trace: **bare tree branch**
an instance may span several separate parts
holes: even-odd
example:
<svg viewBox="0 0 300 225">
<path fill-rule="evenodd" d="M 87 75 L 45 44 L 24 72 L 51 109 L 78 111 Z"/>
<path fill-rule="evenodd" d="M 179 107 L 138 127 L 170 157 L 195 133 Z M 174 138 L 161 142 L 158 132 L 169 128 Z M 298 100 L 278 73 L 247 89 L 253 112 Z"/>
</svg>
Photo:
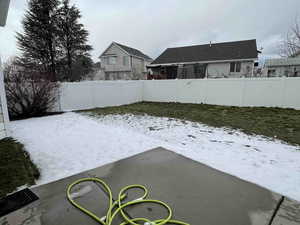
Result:
<svg viewBox="0 0 300 225">
<path fill-rule="evenodd" d="M 39 71 L 37 71 L 33 68 L 29 69 L 27 68 L 21 67 L 17 64 L 16 59 L 12 59 L 4 65 L 4 71 L 5 85 L 8 103 L 8 108 L 9 114 L 12 119 L 16 119 L 25 118 L 44 115 L 51 110 L 56 102 L 58 94 L 59 88 L 56 82 L 51 81 L 51 74 L 43 74 Z"/>
<path fill-rule="evenodd" d="M 295 21 L 295 23 L 290 29 L 287 34 L 285 38 L 280 45 L 280 55 L 284 57 L 292 57 L 300 53 L 300 22 L 297 18 Z"/>
</svg>

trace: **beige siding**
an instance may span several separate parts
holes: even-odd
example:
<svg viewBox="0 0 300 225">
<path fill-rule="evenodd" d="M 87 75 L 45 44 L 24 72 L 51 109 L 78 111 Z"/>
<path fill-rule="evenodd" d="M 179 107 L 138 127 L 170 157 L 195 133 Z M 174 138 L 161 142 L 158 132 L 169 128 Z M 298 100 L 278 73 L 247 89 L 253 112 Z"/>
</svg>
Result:
<svg viewBox="0 0 300 225">
<path fill-rule="evenodd" d="M 131 58 L 132 61 L 132 65 L 133 79 L 146 79 L 146 73 L 147 73 L 145 60 L 140 58 L 134 57 Z"/>
<path fill-rule="evenodd" d="M 128 80 L 147 79 L 147 70 L 146 66 L 151 63 L 151 61 L 147 61 L 143 58 L 137 57 L 133 55 L 129 55 L 127 52 L 117 45 L 113 43 L 109 47 L 100 57 L 101 61 L 101 65 L 105 73 L 105 80 Z M 115 62 L 112 66 L 112 62 L 109 62 L 109 58 L 114 57 Z"/>
<path fill-rule="evenodd" d="M 115 72 L 120 71 L 129 71 L 131 70 L 130 61 L 130 56 L 127 54 L 121 49 L 115 45 L 111 45 L 105 52 L 101 57 L 101 63 L 104 68 L 106 72 L 113 71 Z M 107 62 L 107 57 L 109 57 L 110 56 L 115 56 L 116 58 L 116 64 L 114 65 L 108 65 Z M 123 62 L 123 57 L 127 57 L 127 65 L 124 65 Z"/>
</svg>

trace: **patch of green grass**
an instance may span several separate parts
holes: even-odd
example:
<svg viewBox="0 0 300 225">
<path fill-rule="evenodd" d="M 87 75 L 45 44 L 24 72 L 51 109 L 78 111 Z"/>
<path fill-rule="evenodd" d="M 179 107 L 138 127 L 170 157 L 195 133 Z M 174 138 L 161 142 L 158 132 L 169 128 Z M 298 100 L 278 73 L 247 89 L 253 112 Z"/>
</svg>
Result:
<svg viewBox="0 0 300 225">
<path fill-rule="evenodd" d="M 35 180 L 39 178 L 40 174 L 39 171 L 35 165 L 31 160 L 29 154 L 24 150 L 24 146 L 20 143 L 16 141 L 11 138 L 7 138 L 0 140 L 0 198 L 13 191 L 18 187 L 26 184 L 31 185 L 35 184 Z"/>
<path fill-rule="evenodd" d="M 273 138 L 277 138 L 292 144 L 300 145 L 300 110 L 276 108 L 256 107 L 239 107 L 221 106 L 201 104 L 164 103 L 144 102 L 134 104 L 116 107 L 98 108 L 90 110 L 94 115 L 117 114 L 124 114 L 128 113 L 137 114 L 146 114 L 154 116 L 175 118 L 199 122 L 212 126 L 219 127 L 230 127 L 235 129 L 239 129 L 248 134 L 253 134 L 264 135 Z"/>
</svg>

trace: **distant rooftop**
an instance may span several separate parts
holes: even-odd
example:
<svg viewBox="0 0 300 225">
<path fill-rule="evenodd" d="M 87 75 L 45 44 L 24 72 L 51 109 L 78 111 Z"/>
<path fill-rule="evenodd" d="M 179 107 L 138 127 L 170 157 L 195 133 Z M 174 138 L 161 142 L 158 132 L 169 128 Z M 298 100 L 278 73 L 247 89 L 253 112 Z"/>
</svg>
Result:
<svg viewBox="0 0 300 225">
<path fill-rule="evenodd" d="M 255 39 L 252 40 L 247 40 L 231 42 L 217 43 L 208 44 L 202 45 L 188 46 L 184 47 L 170 48 L 166 49 L 159 57 L 152 62 L 152 64 L 161 64 L 176 63 L 210 61 L 238 60 L 245 59 L 258 59 L 258 53 L 256 41 Z"/>
</svg>

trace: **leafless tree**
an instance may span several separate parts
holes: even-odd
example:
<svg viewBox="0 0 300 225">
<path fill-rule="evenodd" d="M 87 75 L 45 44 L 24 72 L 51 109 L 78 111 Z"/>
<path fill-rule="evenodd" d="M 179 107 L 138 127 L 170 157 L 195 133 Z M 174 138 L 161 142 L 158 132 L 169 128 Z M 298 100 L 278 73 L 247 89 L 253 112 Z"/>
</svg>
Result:
<svg viewBox="0 0 300 225">
<path fill-rule="evenodd" d="M 282 42 L 280 46 L 280 55 L 284 57 L 290 57 L 300 53 L 300 23 L 299 19 L 296 19 L 294 24 L 287 33 L 286 36 Z"/>
<path fill-rule="evenodd" d="M 25 69 L 19 66 L 15 58 L 8 61 L 10 62 L 5 63 L 4 68 L 5 89 L 6 89 L 7 102 L 9 114 L 11 119 L 17 119 L 33 117 L 38 116 L 42 116 L 49 112 L 56 102 L 59 88 L 57 83 L 50 80 L 52 79 L 47 79 L 47 75 L 41 73 L 37 71 Z"/>
</svg>

